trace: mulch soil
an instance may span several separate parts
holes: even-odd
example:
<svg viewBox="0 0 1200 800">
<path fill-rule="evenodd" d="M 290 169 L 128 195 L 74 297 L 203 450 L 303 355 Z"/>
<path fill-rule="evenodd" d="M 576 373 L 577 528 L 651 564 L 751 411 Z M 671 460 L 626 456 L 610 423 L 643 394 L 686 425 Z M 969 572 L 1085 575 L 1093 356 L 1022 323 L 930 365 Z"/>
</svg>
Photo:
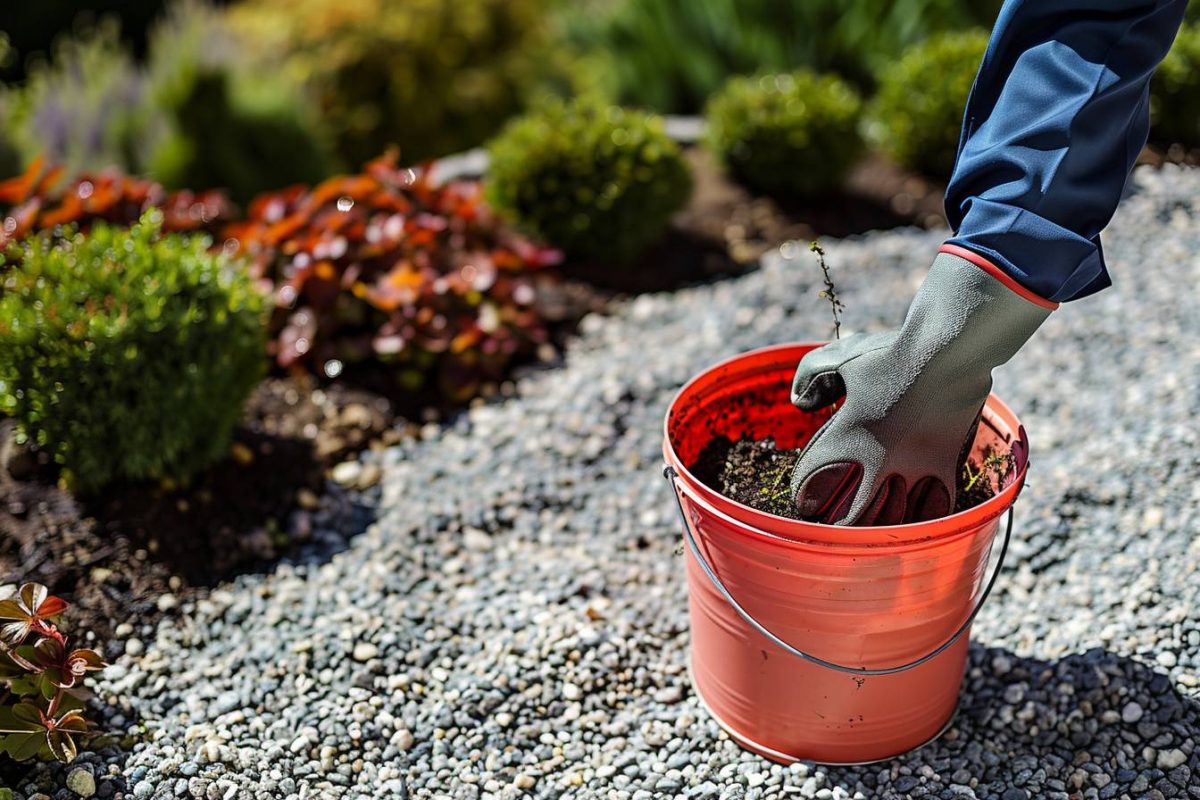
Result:
<svg viewBox="0 0 1200 800">
<path fill-rule="evenodd" d="M 755 195 L 728 178 L 703 148 L 693 147 L 685 151 L 693 175 L 694 189 L 689 204 L 675 216 L 667 236 L 638 260 L 620 267 L 609 264 L 572 264 L 563 269 L 566 275 L 602 291 L 629 294 L 672 290 L 686 285 L 706 282 L 752 270 L 765 252 L 789 240 L 807 241 L 820 237 L 841 237 L 905 225 L 932 226 L 945 224 L 942 208 L 943 186 L 901 169 L 880 156 L 868 156 L 849 174 L 844 190 L 815 197 L 780 200 Z"/>
<path fill-rule="evenodd" d="M 318 389 L 309 377 L 267 378 L 250 397 L 227 458 L 184 489 L 149 483 L 120 483 L 93 497 L 76 497 L 57 484 L 57 471 L 43 454 L 30 449 L 13 448 L 0 475 L 0 585 L 36 580 L 73 603 L 67 620 L 70 630 L 91 631 L 103 640 L 123 621 L 146 623 L 177 604 L 158 601 L 169 593 L 177 601 L 238 571 L 261 567 L 293 550 L 303 532 L 291 531 L 284 524 L 293 509 L 316 510 L 327 487 L 324 476 L 328 468 L 374 442 L 384 445 L 405 435 L 387 398 L 340 384 Z"/>
</svg>

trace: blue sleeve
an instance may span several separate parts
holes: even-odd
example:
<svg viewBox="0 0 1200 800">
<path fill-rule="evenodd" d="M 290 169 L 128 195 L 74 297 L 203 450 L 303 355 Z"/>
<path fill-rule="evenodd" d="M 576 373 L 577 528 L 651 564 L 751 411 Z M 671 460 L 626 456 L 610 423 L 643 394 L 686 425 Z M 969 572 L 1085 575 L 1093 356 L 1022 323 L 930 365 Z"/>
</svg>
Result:
<svg viewBox="0 0 1200 800">
<path fill-rule="evenodd" d="M 984 256 L 1029 290 L 1049 300 L 1064 301 L 1082 297 L 1110 285 L 1098 236 L 1112 216 L 1149 129 L 1148 85 L 1151 74 L 1168 51 L 1182 22 L 1187 0 L 1005 0 L 967 104 L 957 158 L 946 195 L 946 211 L 954 235 L 948 242 Z"/>
</svg>

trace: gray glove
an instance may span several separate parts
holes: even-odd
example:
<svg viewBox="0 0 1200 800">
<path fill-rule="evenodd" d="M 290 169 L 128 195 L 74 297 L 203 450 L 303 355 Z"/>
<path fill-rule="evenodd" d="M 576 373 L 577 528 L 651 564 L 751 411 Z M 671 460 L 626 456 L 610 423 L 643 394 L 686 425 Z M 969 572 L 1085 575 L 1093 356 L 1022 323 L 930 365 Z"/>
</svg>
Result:
<svg viewBox="0 0 1200 800">
<path fill-rule="evenodd" d="M 812 412 L 845 398 L 833 417 L 816 433 L 798 460 L 790 487 L 803 519 L 848 525 L 880 525 L 925 520 L 947 515 L 953 509 L 956 478 L 965 450 L 973 440 L 981 409 L 990 391 L 992 369 L 1008 361 L 1045 320 L 1054 304 L 1021 296 L 982 267 L 944 251 L 937 256 L 900 329 L 876 334 L 851 336 L 809 353 L 800 363 L 793 382 L 792 403 Z"/>
</svg>

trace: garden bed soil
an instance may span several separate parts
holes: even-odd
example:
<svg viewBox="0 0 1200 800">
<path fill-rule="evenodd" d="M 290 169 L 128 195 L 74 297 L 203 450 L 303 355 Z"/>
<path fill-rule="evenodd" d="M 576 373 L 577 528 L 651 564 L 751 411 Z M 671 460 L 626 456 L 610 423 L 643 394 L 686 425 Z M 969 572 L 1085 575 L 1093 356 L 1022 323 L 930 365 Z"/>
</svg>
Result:
<svg viewBox="0 0 1200 800">
<path fill-rule="evenodd" d="M 904 168 L 878 153 L 869 153 L 852 168 L 843 189 L 814 196 L 777 199 L 756 195 L 730 178 L 704 147 L 691 145 L 685 151 L 695 185 L 689 202 L 674 218 L 666 237 L 636 261 L 625 265 L 599 264 L 568 264 L 564 273 L 596 289 L 624 294 L 665 291 L 752 271 L 764 253 L 788 241 L 809 241 L 822 238 L 839 238 L 903 226 L 934 228 L 947 226 L 944 208 L 945 184 Z M 1167 163 L 1200 166 L 1200 148 L 1188 150 L 1180 145 L 1149 145 L 1142 152 L 1137 163 L 1159 166 Z"/>
<path fill-rule="evenodd" d="M 684 152 L 693 173 L 694 189 L 688 204 L 675 216 L 666 237 L 635 262 L 625 265 L 599 264 L 567 264 L 565 274 L 602 290 L 626 294 L 672 290 L 685 285 L 701 283 L 753 270 L 764 253 L 788 241 L 847 236 L 905 225 L 936 226 L 945 224 L 942 206 L 944 187 L 901 169 L 881 156 L 868 156 L 850 173 L 844 190 L 814 197 L 777 200 L 753 194 L 727 176 L 703 147 L 690 147 Z"/>
<path fill-rule="evenodd" d="M 185 488 L 145 483 L 116 484 L 97 497 L 77 498 L 57 484 L 57 471 L 42 452 L 12 447 L 0 476 L 0 585 L 36 580 L 73 603 L 67 622 L 70 630 L 108 639 L 122 621 L 149 625 L 198 590 L 240 571 L 262 567 L 303 547 L 312 529 L 306 518 L 318 510 L 329 487 L 325 478 L 330 468 L 367 447 L 388 445 L 407 433 L 397 425 L 391 402 L 382 396 L 341 385 L 319 388 L 307 377 L 268 378 L 252 393 L 231 447 L 230 456 Z M 354 488 L 368 488 L 362 475 Z"/>
<path fill-rule="evenodd" d="M 756 440 L 744 438 L 734 442 L 723 436 L 716 436 L 702 449 L 690 470 L 700 481 L 729 498 L 757 510 L 791 519 L 801 519 L 790 492 L 790 478 L 804 448 L 777 448 L 773 439 Z M 990 460 L 982 480 L 978 475 L 984 467 L 976 459 L 970 459 L 959 473 L 956 493 L 955 514 L 978 505 L 994 496 L 994 486 L 997 481 L 990 473 L 992 467 Z"/>
<path fill-rule="evenodd" d="M 1149 143 L 1141 152 L 1137 160 L 1138 165 L 1150 165 L 1159 168 L 1165 164 L 1171 164 L 1194 167 L 1200 166 L 1200 147 L 1194 148 L 1189 148 L 1181 144 Z"/>
</svg>

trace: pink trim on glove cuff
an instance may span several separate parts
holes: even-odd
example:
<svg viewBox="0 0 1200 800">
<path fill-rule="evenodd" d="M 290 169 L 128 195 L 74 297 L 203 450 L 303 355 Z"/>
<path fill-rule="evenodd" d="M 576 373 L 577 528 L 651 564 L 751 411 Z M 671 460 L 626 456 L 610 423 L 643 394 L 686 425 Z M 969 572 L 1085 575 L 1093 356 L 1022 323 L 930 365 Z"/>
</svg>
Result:
<svg viewBox="0 0 1200 800">
<path fill-rule="evenodd" d="M 957 245 L 946 243 L 939 248 L 939 252 L 951 254 L 969 261 L 982 269 L 1024 299 L 1038 306 L 1052 310 L 1057 309 L 1060 304 L 1041 297 L 1020 284 L 1006 272 L 979 254 Z"/>
</svg>

